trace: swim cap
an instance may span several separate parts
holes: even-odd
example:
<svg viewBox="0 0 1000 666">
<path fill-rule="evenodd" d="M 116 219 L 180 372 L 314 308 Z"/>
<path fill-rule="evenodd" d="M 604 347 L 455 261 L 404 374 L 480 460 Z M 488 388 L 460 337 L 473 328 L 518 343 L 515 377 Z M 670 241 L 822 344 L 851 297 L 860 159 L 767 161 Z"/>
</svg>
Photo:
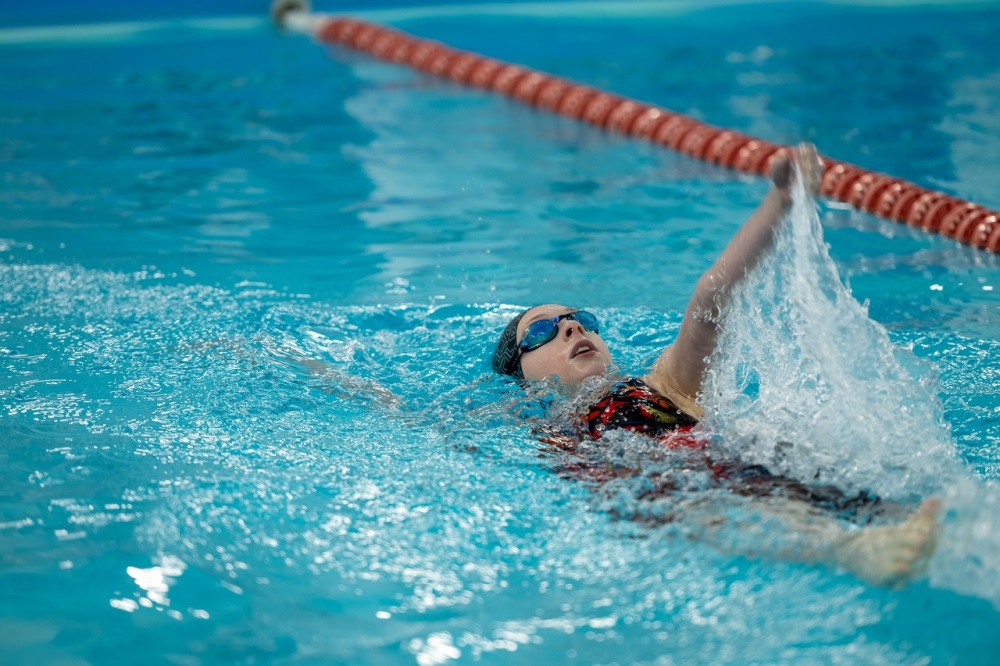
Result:
<svg viewBox="0 0 1000 666">
<path fill-rule="evenodd" d="M 518 380 L 523 379 L 523 373 L 521 368 L 517 342 L 517 328 L 521 319 L 529 311 L 526 309 L 514 317 L 507 325 L 500 337 L 493 355 L 492 368 L 497 373 L 513 377 Z"/>
</svg>

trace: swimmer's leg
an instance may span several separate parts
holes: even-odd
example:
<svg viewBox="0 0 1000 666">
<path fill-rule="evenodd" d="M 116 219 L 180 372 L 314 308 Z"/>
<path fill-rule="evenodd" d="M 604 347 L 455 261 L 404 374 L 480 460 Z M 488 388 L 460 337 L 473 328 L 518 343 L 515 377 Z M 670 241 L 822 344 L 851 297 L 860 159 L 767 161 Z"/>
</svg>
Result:
<svg viewBox="0 0 1000 666">
<path fill-rule="evenodd" d="M 941 504 L 939 499 L 929 499 L 924 501 L 914 514 L 902 523 L 879 527 L 869 527 L 847 535 L 834 545 L 834 558 L 837 564 L 872 584 L 888 586 L 901 586 L 925 570 L 936 546 L 936 537 Z"/>
<path fill-rule="evenodd" d="M 899 524 L 850 529 L 830 515 L 806 503 L 780 498 L 767 497 L 754 500 L 749 513 L 737 519 L 722 517 L 705 502 L 686 503 L 682 517 L 693 522 L 697 529 L 697 536 L 723 550 L 734 550 L 748 555 L 799 561 L 835 564 L 873 585 L 897 587 L 904 585 L 924 571 L 936 545 L 937 519 L 940 509 L 940 500 L 928 499 L 908 518 Z"/>
</svg>

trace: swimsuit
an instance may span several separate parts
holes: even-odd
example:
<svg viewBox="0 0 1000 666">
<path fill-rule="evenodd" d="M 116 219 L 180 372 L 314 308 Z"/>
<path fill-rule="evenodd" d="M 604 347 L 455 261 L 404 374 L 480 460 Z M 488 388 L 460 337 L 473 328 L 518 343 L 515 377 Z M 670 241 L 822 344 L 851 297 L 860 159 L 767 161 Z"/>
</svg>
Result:
<svg viewBox="0 0 1000 666">
<path fill-rule="evenodd" d="M 689 434 L 698 421 L 681 411 L 664 396 L 650 387 L 642 379 L 632 378 L 615 384 L 607 396 L 591 406 L 586 417 L 587 430 L 593 439 L 599 439 L 604 431 L 615 429 L 622 429 L 645 434 L 658 439 L 670 448 L 686 447 L 691 448 L 704 448 L 705 442 Z"/>
<path fill-rule="evenodd" d="M 737 460 L 721 462 L 713 460 L 705 450 L 709 441 L 691 432 L 698 420 L 681 411 L 667 398 L 638 378 L 631 378 L 614 384 L 605 396 L 589 407 L 586 413 L 584 426 L 591 439 L 598 440 L 609 430 L 622 429 L 647 435 L 656 439 L 667 448 L 703 451 L 704 460 L 713 477 L 734 494 L 753 497 L 780 496 L 809 503 L 855 521 L 866 521 L 879 511 L 880 498 L 866 491 L 850 497 L 834 486 L 806 484 L 791 478 L 773 474 L 763 465 L 748 465 Z M 587 476 L 600 482 L 616 474 L 612 472 L 594 476 L 592 467 L 585 465 L 590 470 Z M 651 497 L 672 489 L 664 488 L 651 493 Z"/>
</svg>

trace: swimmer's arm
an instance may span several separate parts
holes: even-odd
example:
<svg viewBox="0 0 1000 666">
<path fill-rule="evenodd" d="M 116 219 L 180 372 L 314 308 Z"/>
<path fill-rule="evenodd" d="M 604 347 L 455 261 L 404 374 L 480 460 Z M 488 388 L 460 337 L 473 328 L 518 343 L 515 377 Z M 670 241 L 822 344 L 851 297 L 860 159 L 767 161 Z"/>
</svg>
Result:
<svg viewBox="0 0 1000 666">
<path fill-rule="evenodd" d="M 402 405 L 402 398 L 373 379 L 360 378 L 343 373 L 330 364 L 308 357 L 296 349 L 288 348 L 279 357 L 286 361 L 293 363 L 307 371 L 309 375 L 320 380 L 319 391 L 347 399 L 359 399 L 370 400 L 385 407 L 398 408 Z"/>
<path fill-rule="evenodd" d="M 767 249 L 771 247 L 775 231 L 791 203 L 790 189 L 792 176 L 791 160 L 787 156 L 776 160 L 772 173 L 773 186 L 757 209 L 742 226 L 710 269 L 702 275 L 687 306 L 677 339 L 658 358 L 646 380 L 651 386 L 669 397 L 682 396 L 683 400 L 694 404 L 701 390 L 708 359 L 715 353 L 721 311 L 728 301 L 732 290 L 757 264 Z M 809 190 L 816 192 L 822 167 L 812 144 L 802 144 L 794 150 L 794 158 L 802 170 Z M 684 405 L 678 404 L 685 411 L 691 413 Z"/>
</svg>

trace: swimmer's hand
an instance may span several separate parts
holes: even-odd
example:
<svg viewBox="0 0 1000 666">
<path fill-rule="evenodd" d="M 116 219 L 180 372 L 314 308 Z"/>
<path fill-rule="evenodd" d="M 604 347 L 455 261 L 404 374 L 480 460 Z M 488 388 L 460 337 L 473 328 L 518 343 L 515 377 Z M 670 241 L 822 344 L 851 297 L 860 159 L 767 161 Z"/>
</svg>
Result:
<svg viewBox="0 0 1000 666">
<path fill-rule="evenodd" d="M 807 193 L 814 197 L 818 194 L 823 174 L 823 164 L 814 145 L 808 142 L 804 142 L 795 147 L 781 150 L 772 164 L 770 175 L 771 179 L 785 206 L 791 205 L 791 188 L 796 171 L 792 165 L 796 166 Z"/>
</svg>

